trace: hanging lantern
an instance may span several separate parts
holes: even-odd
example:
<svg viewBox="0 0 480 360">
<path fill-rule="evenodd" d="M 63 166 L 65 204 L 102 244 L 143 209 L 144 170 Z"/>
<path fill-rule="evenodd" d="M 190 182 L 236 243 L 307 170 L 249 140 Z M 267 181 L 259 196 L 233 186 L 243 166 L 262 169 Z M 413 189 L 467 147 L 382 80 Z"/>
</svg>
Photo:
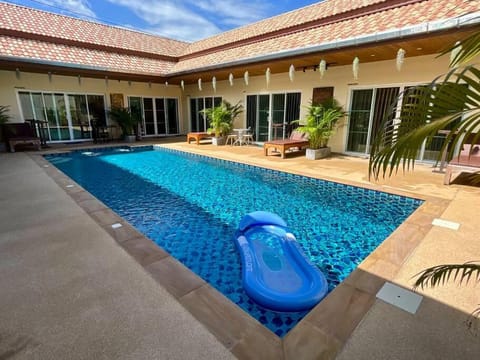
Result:
<svg viewBox="0 0 480 360">
<path fill-rule="evenodd" d="M 200 77 L 198 80 L 198 85 L 199 91 L 202 91 L 202 81 Z"/>
<path fill-rule="evenodd" d="M 269 86 L 271 77 L 271 73 L 270 68 L 267 68 L 266 71 L 265 75 L 266 79 L 266 85 L 268 89 Z"/>
<path fill-rule="evenodd" d="M 230 86 L 233 86 L 234 82 L 234 77 L 232 73 L 230 73 L 229 76 L 229 80 Z"/>
<path fill-rule="evenodd" d="M 246 85 L 248 86 L 249 82 L 249 75 L 248 71 L 245 71 L 244 76 L 244 80 Z"/>
<path fill-rule="evenodd" d="M 359 68 L 359 58 L 357 57 L 355 57 L 353 61 L 352 68 L 354 80 L 358 80 Z"/>
<path fill-rule="evenodd" d="M 168 81 L 165 81 L 165 86 L 168 87 Z"/>
<path fill-rule="evenodd" d="M 462 48 L 460 41 L 457 41 L 450 54 L 450 66 L 451 68 L 452 64 L 459 54 L 461 52 Z"/>
<path fill-rule="evenodd" d="M 401 71 L 402 65 L 403 65 L 406 52 L 404 49 L 400 48 L 397 53 L 396 62 L 396 67 L 398 71 Z"/>
<path fill-rule="evenodd" d="M 215 75 L 212 79 L 212 86 L 215 93 L 216 93 L 216 79 Z"/>
<path fill-rule="evenodd" d="M 289 73 L 289 78 L 292 83 L 294 81 L 295 73 L 295 68 L 293 64 L 291 66 L 290 64 Z"/>
<path fill-rule="evenodd" d="M 326 71 L 327 65 L 326 61 L 322 59 L 319 64 L 319 68 L 320 78 L 324 78 L 323 77 Z"/>
<path fill-rule="evenodd" d="M 183 92 L 184 90 L 184 82 L 185 81 L 181 80 L 180 85 Z"/>
</svg>

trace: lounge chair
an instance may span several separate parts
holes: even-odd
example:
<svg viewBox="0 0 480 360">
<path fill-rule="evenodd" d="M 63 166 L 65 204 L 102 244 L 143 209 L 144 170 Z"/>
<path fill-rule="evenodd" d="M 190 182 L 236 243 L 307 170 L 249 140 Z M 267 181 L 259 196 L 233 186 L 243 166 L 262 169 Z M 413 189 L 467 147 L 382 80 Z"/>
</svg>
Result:
<svg viewBox="0 0 480 360">
<path fill-rule="evenodd" d="M 8 145 L 11 152 L 15 152 L 15 146 L 19 145 L 34 145 L 39 151 L 41 148 L 41 142 L 40 138 L 36 136 L 34 131 L 29 123 L 23 122 L 25 123 L 9 123 L 3 125 L 3 129 L 4 137 Z"/>
<path fill-rule="evenodd" d="M 447 165 L 445 174 L 444 179 L 444 184 L 448 185 L 456 179 L 460 174 L 465 172 L 469 173 L 480 172 L 480 144 L 464 144 L 462 149 L 459 155 L 451 160 Z M 473 150 L 471 152 L 472 146 Z"/>
<path fill-rule="evenodd" d="M 190 143 L 190 140 L 195 140 L 197 145 L 199 145 L 201 139 L 210 138 L 213 136 L 213 135 L 206 132 L 191 132 L 187 134 L 187 143 Z"/>
<path fill-rule="evenodd" d="M 278 152 L 280 152 L 281 158 L 285 158 L 286 151 L 296 149 L 294 150 L 300 151 L 304 150 L 309 144 L 308 140 L 305 135 L 296 131 L 293 131 L 288 139 L 280 140 L 275 140 L 264 143 L 264 152 L 265 156 L 269 156 L 268 150 L 273 149 Z"/>
</svg>

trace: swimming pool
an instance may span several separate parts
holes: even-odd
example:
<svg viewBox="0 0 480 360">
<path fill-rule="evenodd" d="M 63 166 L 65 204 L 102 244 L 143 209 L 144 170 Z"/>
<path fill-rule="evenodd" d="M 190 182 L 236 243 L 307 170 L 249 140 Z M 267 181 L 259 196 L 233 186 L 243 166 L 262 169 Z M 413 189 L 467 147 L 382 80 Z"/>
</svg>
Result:
<svg viewBox="0 0 480 360">
<path fill-rule="evenodd" d="M 242 289 L 240 259 L 233 242 L 233 234 L 242 216 L 250 211 L 263 210 L 277 213 L 286 220 L 307 255 L 326 274 L 330 291 L 340 282 L 421 204 L 421 200 L 250 166 L 162 148 L 115 148 L 100 152 L 94 150 L 47 156 L 47 159 L 197 274 L 279 336 L 285 335 L 307 313 L 278 313 L 265 310 L 251 301 Z"/>
</svg>

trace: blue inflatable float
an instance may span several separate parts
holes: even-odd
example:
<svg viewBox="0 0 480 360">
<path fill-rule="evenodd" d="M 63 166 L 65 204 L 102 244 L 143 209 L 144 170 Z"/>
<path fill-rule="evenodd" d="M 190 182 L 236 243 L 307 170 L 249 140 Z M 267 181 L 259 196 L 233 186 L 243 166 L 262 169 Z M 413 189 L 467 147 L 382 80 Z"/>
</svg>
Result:
<svg viewBox="0 0 480 360">
<path fill-rule="evenodd" d="M 307 310 L 315 306 L 326 294 L 328 290 L 327 282 L 322 272 L 306 258 L 294 236 L 288 229 L 284 220 L 277 215 L 269 212 L 257 211 L 245 215 L 241 220 L 235 236 L 236 244 L 241 256 L 243 268 L 242 273 L 243 285 L 247 293 L 255 302 L 264 307 L 275 311 L 290 312 Z"/>
</svg>

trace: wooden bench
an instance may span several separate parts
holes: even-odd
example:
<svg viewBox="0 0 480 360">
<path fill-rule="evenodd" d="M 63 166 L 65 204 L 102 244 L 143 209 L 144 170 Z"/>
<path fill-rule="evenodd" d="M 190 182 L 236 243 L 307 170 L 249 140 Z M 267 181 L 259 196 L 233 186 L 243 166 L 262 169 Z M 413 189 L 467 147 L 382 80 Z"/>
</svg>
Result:
<svg viewBox="0 0 480 360">
<path fill-rule="evenodd" d="M 268 149 L 273 149 L 280 153 L 281 158 L 285 158 L 286 151 L 293 149 L 298 149 L 298 151 L 304 150 L 308 146 L 309 142 L 304 136 L 303 134 L 293 131 L 289 139 L 280 140 L 276 140 L 265 142 L 263 146 L 264 150 L 264 155 L 267 156 L 269 155 Z"/>
<path fill-rule="evenodd" d="M 211 136 L 213 135 L 205 132 L 191 132 L 187 134 L 187 143 L 190 143 L 190 140 L 195 140 L 197 145 L 201 144 L 200 143 L 200 140 L 213 137 Z"/>
<path fill-rule="evenodd" d="M 40 138 L 35 135 L 34 131 L 31 127 L 29 123 L 9 123 L 3 125 L 3 129 L 5 138 L 9 146 L 10 152 L 15 152 L 16 145 L 34 145 L 39 151 L 41 148 L 41 142 Z"/>
</svg>

